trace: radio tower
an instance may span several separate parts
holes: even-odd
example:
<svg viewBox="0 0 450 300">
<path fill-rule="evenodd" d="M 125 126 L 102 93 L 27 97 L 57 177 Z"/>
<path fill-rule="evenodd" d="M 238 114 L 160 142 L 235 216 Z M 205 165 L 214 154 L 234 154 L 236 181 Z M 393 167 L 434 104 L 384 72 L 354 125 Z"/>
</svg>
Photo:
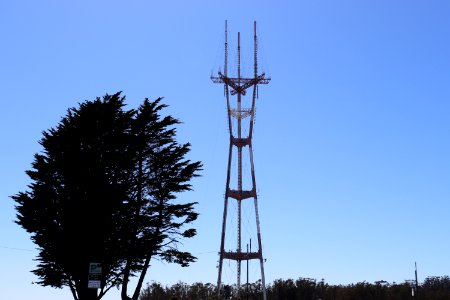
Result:
<svg viewBox="0 0 450 300">
<path fill-rule="evenodd" d="M 238 31 L 237 64 L 237 77 L 228 77 L 228 59 L 227 20 L 225 22 L 224 70 L 222 74 L 219 70 L 217 77 L 211 76 L 211 80 L 215 83 L 224 84 L 224 93 L 226 98 L 230 138 L 228 162 L 224 203 L 222 230 L 219 256 L 218 277 L 218 297 L 220 300 L 223 260 L 226 259 L 236 261 L 237 269 L 237 288 L 239 294 L 241 287 L 241 261 L 247 261 L 247 273 L 248 271 L 248 261 L 254 259 L 259 260 L 261 273 L 261 277 L 263 292 L 263 299 L 267 300 L 266 293 L 264 270 L 264 263 L 261 238 L 255 175 L 253 159 L 252 140 L 254 120 L 255 120 L 255 103 L 258 96 L 258 84 L 269 84 L 270 78 L 266 78 L 264 73 L 258 74 L 258 43 L 256 31 L 256 20 L 254 23 L 254 50 L 253 77 L 249 78 L 241 77 L 241 63 L 240 34 Z M 250 253 L 247 246 L 246 251 L 242 251 L 241 234 L 242 201 L 253 199 L 257 236 L 257 252 L 251 252 L 251 239 L 250 242 Z M 228 204 L 230 198 L 237 201 L 237 242 L 235 251 L 225 251 L 225 235 L 227 222 Z M 243 156 L 243 151 L 247 146 L 250 163 L 251 183 L 251 189 L 243 190 L 242 167 Z M 231 182 L 233 150 L 237 150 L 237 171 L 237 180 L 235 189 L 230 188 Z M 247 93 L 247 89 L 252 89 L 251 108 L 243 108 L 242 100 Z M 249 124 L 248 135 L 243 137 L 243 125 Z M 231 103 L 231 96 L 234 96 L 237 101 L 234 107 Z"/>
</svg>

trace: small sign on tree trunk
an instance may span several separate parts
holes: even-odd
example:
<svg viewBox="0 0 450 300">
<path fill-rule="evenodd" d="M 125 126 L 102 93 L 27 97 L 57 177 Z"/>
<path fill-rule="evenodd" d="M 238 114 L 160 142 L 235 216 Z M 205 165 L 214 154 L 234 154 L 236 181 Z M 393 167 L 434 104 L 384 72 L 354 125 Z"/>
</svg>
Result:
<svg viewBox="0 0 450 300">
<path fill-rule="evenodd" d="M 102 271 L 101 264 L 99 263 L 90 263 L 89 266 L 88 288 L 97 289 L 101 287 L 101 279 Z"/>
</svg>

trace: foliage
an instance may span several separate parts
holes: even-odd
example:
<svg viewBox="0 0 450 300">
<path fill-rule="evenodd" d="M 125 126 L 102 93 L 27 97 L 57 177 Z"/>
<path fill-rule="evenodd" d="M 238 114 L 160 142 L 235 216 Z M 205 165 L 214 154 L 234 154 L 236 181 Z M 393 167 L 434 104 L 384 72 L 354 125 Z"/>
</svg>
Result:
<svg viewBox="0 0 450 300">
<path fill-rule="evenodd" d="M 209 283 L 205 284 L 201 283 L 195 283 L 191 285 L 181 282 L 176 283 L 170 287 L 166 286 L 164 287 L 160 283 L 154 282 L 148 284 L 143 290 L 138 300 L 146 300 L 179 299 L 177 300 L 185 299 L 208 300 L 217 298 L 217 291 L 216 286 Z"/>
<path fill-rule="evenodd" d="M 373 284 L 365 282 L 347 285 L 329 285 L 324 280 L 318 281 L 307 278 L 300 278 L 296 280 L 288 279 L 278 279 L 267 286 L 267 300 L 336 300 L 389 300 L 415 299 L 426 300 L 446 300 L 450 299 L 450 279 L 447 275 L 442 277 L 428 277 L 419 287 L 419 294 L 415 293 L 414 298 L 411 292 L 414 287 L 411 282 L 407 282 L 398 284 L 394 283 L 391 284 L 385 281 L 378 281 Z M 195 283 L 190 285 L 180 282 L 170 287 L 153 282 L 147 285 L 140 297 L 139 300 L 173 299 L 186 300 L 208 300 L 217 298 L 217 287 L 212 284 Z M 241 289 L 239 298 L 237 289 L 235 285 L 228 285 L 222 286 L 222 293 L 223 299 L 246 299 L 256 300 L 262 299 L 262 290 L 261 281 L 249 284 L 249 289 L 244 285 Z"/>
<path fill-rule="evenodd" d="M 176 195 L 181 192 L 191 190 L 189 182 L 201 168 L 200 162 L 192 162 L 185 158 L 191 148 L 189 144 L 178 144 L 175 139 L 176 131 L 174 127 L 180 122 L 170 116 L 161 117 L 160 112 L 165 107 L 160 98 L 153 102 L 146 99 L 137 110 L 125 110 L 123 97 L 117 93 L 81 103 L 78 108 L 70 108 L 56 127 L 44 132 L 40 142 L 44 151 L 35 155 L 32 167 L 27 173 L 31 180 L 28 191 L 20 192 L 12 197 L 16 203 L 17 215 L 16 223 L 20 225 L 28 232 L 39 250 L 37 269 L 31 271 L 39 277 L 38 284 L 60 288 L 69 285 L 75 300 L 99 299 L 113 286 L 122 287 L 122 300 L 137 299 L 152 257 L 186 266 L 196 259 L 191 254 L 177 249 L 181 239 L 195 237 L 195 228 L 183 228 L 197 218 L 193 203 L 176 203 Z M 99 295 L 95 289 L 87 289 L 89 262 L 97 262 L 102 264 L 102 280 Z M 128 297 L 128 283 L 131 276 L 139 276 L 138 284 L 132 296 Z"/>
</svg>

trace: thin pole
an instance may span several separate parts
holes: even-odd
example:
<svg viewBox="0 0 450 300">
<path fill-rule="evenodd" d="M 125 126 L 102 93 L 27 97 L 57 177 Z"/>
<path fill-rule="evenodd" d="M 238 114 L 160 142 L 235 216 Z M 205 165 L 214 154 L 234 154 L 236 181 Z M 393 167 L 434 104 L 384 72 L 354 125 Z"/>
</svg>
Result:
<svg viewBox="0 0 450 300">
<path fill-rule="evenodd" d="M 418 284 L 418 277 L 417 268 L 417 264 L 415 261 L 415 279 L 416 295 L 417 299 L 419 298 L 418 287 L 419 289 Z"/>
<path fill-rule="evenodd" d="M 225 45 L 224 52 L 225 50 L 224 57 L 224 75 L 226 76 L 228 75 L 227 71 L 228 61 L 227 56 L 228 58 L 228 46 L 227 37 L 228 33 L 227 28 L 227 20 L 225 20 Z"/>
<path fill-rule="evenodd" d="M 224 204 L 223 217 L 220 250 L 219 256 L 218 277 L 217 285 L 218 289 L 218 299 L 220 299 L 220 293 L 221 289 L 223 262 L 225 239 L 226 224 L 228 205 L 228 190 L 230 182 L 230 178 L 232 157 L 232 146 L 230 143 L 229 148 L 228 162 L 227 169 L 227 174 L 225 191 Z M 228 48 L 227 37 L 227 21 L 225 21 L 225 40 L 224 63 L 224 71 L 226 77 L 227 75 Z M 227 109 L 229 113 L 230 109 L 230 105 L 228 85 L 226 83 L 224 86 L 227 104 Z M 232 134 L 232 124 L 230 115 L 228 112 L 228 121 L 230 137 Z"/>
<path fill-rule="evenodd" d="M 247 275 L 246 292 L 246 299 L 248 300 L 249 298 L 248 288 L 249 284 L 249 259 L 247 259 Z M 249 253 L 249 246 L 247 243 L 247 256 Z M 251 244 L 251 239 L 250 242 Z M 251 250 L 250 251 L 251 253 Z"/>
<path fill-rule="evenodd" d="M 242 194 L 242 147 L 238 147 L 238 192 Z M 241 253 L 241 209 L 242 205 L 241 204 L 241 200 L 238 200 L 238 218 L 237 223 L 238 221 L 237 243 L 237 253 Z M 238 32 L 238 85 L 240 85 L 241 76 L 240 53 L 240 32 Z M 238 293 L 240 290 L 241 264 L 241 260 L 239 258 L 237 261 L 237 285 Z M 241 117 L 237 117 L 238 127 L 238 139 L 242 139 Z M 238 105 L 237 107 L 238 115 L 241 111 L 241 93 L 238 91 L 237 96 Z"/>
<path fill-rule="evenodd" d="M 258 69 L 257 60 L 257 42 L 256 25 L 256 21 L 254 21 L 254 77 L 256 80 L 257 76 Z"/>
</svg>

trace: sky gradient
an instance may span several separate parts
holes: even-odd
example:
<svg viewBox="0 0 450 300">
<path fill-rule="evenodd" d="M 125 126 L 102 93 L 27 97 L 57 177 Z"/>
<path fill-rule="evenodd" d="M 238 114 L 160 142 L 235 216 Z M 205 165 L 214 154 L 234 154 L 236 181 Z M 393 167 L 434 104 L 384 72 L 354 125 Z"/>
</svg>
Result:
<svg viewBox="0 0 450 300">
<path fill-rule="evenodd" d="M 224 20 L 228 20 L 230 43 L 234 43 L 239 30 L 243 44 L 243 58 L 250 66 L 253 20 L 257 20 L 260 39 L 261 66 L 272 79 L 270 85 L 260 87 L 253 143 L 267 283 L 279 278 L 311 277 L 338 284 L 383 280 L 401 282 L 414 277 L 414 261 L 418 264 L 420 281 L 429 276 L 450 275 L 450 217 L 450 117 L 450 1 L 389 0 L 371 1 L 350 0 L 334 1 L 194 1 L 48 1 L 22 1 L 2 0 L 0 4 L 0 83 L 1 87 L 0 134 L 2 141 L 0 149 L 0 251 L 2 295 L 5 299 L 72 299 L 69 290 L 55 290 L 32 284 L 37 279 L 29 271 L 35 267 L 36 250 L 27 233 L 14 223 L 15 211 L 10 196 L 25 189 L 29 181 L 24 171 L 30 168 L 34 153 L 42 150 L 38 143 L 43 131 L 55 126 L 68 109 L 87 99 L 123 91 L 129 108 L 136 108 L 146 97 L 153 99 L 162 96 L 170 107 L 165 111 L 184 122 L 178 129 L 178 141 L 192 143 L 190 158 L 204 162 L 203 176 L 193 181 L 195 191 L 181 195 L 181 200 L 199 202 L 198 235 L 183 246 L 198 257 L 198 262 L 187 269 L 154 262 L 145 280 L 171 284 L 178 282 L 216 282 L 228 145 L 225 101 L 222 87 L 211 82 L 209 76 L 222 65 Z M 232 283 L 235 279 L 232 264 L 223 279 Z M 104 299 L 119 299 L 118 290 L 107 293 Z M 258 277 L 257 267 L 250 276 Z"/>
</svg>

